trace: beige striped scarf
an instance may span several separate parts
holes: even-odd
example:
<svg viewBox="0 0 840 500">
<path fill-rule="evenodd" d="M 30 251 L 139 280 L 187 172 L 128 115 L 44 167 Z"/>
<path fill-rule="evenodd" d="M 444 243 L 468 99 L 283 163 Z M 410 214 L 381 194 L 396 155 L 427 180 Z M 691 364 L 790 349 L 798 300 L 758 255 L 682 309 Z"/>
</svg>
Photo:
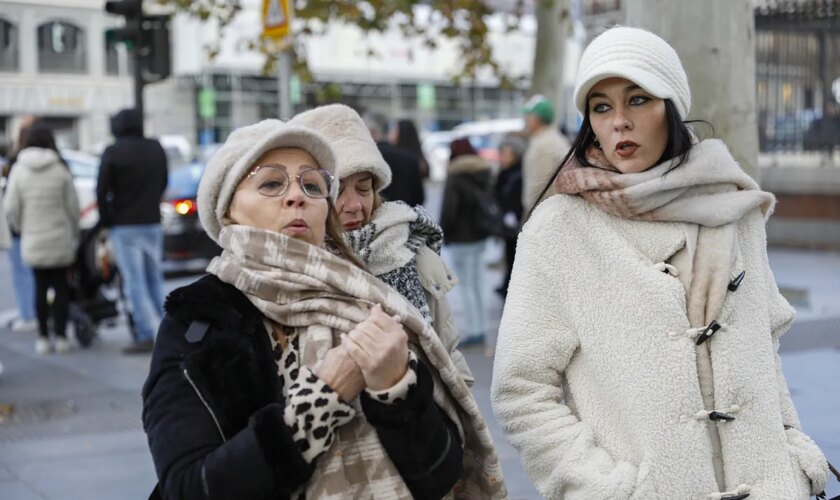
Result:
<svg viewBox="0 0 840 500">
<path fill-rule="evenodd" d="M 494 444 L 476 403 L 439 337 L 416 309 L 394 290 L 367 272 L 323 249 L 278 233 L 237 225 L 223 227 L 219 240 L 225 251 L 208 266 L 208 271 L 243 292 L 266 317 L 280 324 L 295 328 L 299 336 L 303 363 L 312 367 L 337 341 L 337 333 L 348 332 L 367 317 L 370 306 L 379 303 L 388 314 L 399 315 L 409 336 L 412 348 L 429 367 L 435 378 L 434 400 L 460 429 L 464 448 L 461 477 L 448 498 L 463 499 L 504 499 L 508 498 Z M 318 460 L 315 472 L 305 488 L 306 498 L 330 499 L 347 498 L 411 498 L 411 494 L 379 442 L 374 429 L 364 418 L 363 412 L 357 410 L 355 419 L 339 429 L 331 448 Z"/>
</svg>

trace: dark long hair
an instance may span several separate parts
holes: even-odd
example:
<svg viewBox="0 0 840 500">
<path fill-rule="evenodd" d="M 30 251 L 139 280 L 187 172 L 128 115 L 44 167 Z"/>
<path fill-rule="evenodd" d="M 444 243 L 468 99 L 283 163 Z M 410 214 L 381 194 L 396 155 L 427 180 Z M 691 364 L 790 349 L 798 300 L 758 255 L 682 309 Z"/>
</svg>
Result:
<svg viewBox="0 0 840 500">
<path fill-rule="evenodd" d="M 27 141 L 27 136 L 30 129 L 34 126 L 43 124 L 38 118 L 30 118 L 19 129 L 16 143 L 13 145 L 12 152 L 8 162 L 9 166 L 7 167 L 8 171 L 4 175 L 9 175 L 11 169 L 17 161 L 17 158 L 21 150 L 24 148 Z"/>
<path fill-rule="evenodd" d="M 663 154 L 653 165 L 661 164 L 666 161 L 672 161 L 669 172 L 684 164 L 687 160 L 692 146 L 692 132 L 688 129 L 688 124 L 695 123 L 703 123 L 710 126 L 707 121 L 699 120 L 683 121 L 676 107 L 670 99 L 665 99 L 665 116 L 668 133 L 668 140 Z M 597 168 L 586 159 L 586 150 L 592 145 L 596 138 L 590 122 L 588 106 L 585 111 L 582 124 L 578 133 L 573 142 L 569 151 L 552 173 L 533 206 L 528 209 L 527 220 L 539 202 L 549 190 L 553 184 L 555 178 L 572 157 L 582 165 Z"/>
<path fill-rule="evenodd" d="M 402 119 L 397 122 L 397 133 L 398 131 L 396 146 L 406 150 L 410 152 L 417 157 L 420 164 L 423 177 L 429 177 L 428 164 L 422 149 L 418 131 L 413 121 L 406 119 Z"/>
<path fill-rule="evenodd" d="M 37 123 L 30 127 L 24 137 L 21 145 L 21 149 L 32 147 L 46 149 L 50 149 L 58 153 L 58 149 L 55 141 L 55 137 L 51 129 L 47 126 L 41 123 Z"/>
<path fill-rule="evenodd" d="M 53 150 L 58 157 L 59 162 L 68 168 L 67 162 L 61 156 L 56 144 L 54 133 L 51 128 L 42 122 L 37 122 L 29 128 L 24 136 L 20 149 L 22 150 L 31 147 Z"/>
<path fill-rule="evenodd" d="M 403 148 L 411 151 L 417 155 L 422 156 L 421 142 L 420 141 L 417 129 L 412 120 L 402 119 L 397 122 L 398 137 L 396 145 Z"/>
</svg>

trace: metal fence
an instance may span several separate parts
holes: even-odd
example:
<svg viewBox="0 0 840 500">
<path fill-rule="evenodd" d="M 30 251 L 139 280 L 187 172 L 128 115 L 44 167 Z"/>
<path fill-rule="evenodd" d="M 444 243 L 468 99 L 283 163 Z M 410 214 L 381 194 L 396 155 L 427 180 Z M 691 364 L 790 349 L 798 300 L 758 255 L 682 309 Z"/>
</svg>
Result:
<svg viewBox="0 0 840 500">
<path fill-rule="evenodd" d="M 837 2 L 816 1 L 776 2 L 773 7 L 759 7 L 756 11 L 756 74 L 760 151 L 770 153 L 778 152 L 829 151 L 840 147 L 840 114 L 837 103 L 840 98 L 840 10 L 831 7 Z"/>
</svg>

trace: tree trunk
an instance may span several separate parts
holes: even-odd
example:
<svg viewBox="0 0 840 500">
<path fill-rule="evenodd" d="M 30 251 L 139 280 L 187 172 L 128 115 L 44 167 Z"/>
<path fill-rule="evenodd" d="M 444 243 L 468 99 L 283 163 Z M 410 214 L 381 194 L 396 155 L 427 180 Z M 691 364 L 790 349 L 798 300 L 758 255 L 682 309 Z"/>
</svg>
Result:
<svg viewBox="0 0 840 500">
<path fill-rule="evenodd" d="M 715 136 L 724 140 L 743 169 L 754 178 L 758 177 L 758 146 L 755 66 L 755 32 L 754 13 L 749 0 L 713 0 L 693 1 L 655 0 L 622 1 L 626 25 L 648 29 L 660 35 L 676 49 L 688 75 L 692 98 L 690 118 L 706 120 L 714 126 Z"/>
<path fill-rule="evenodd" d="M 537 32 L 536 36 L 531 93 L 543 95 L 553 102 L 556 110 L 555 121 L 559 120 L 563 115 L 563 68 L 566 42 L 572 21 L 569 8 L 569 0 L 537 0 L 536 5 Z"/>
</svg>

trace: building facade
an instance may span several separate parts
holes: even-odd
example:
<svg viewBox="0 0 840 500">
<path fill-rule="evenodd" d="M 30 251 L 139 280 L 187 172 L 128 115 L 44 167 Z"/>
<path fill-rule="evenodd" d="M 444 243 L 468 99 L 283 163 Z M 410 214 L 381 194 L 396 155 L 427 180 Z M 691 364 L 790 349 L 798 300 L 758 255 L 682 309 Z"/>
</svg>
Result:
<svg viewBox="0 0 840 500">
<path fill-rule="evenodd" d="M 314 82 L 302 84 L 293 78 L 292 93 L 293 113 L 326 103 L 340 101 L 359 110 L 377 110 L 395 119 L 410 118 L 427 130 L 448 129 L 462 121 L 516 116 L 525 98 L 524 88 L 504 90 L 492 74 L 483 74 L 468 82 L 454 83 L 453 78 L 459 69 L 458 52 L 454 42 L 442 40 L 437 49 L 425 48 L 419 40 L 407 39 L 398 29 L 366 36 L 357 27 L 333 23 L 321 35 L 307 37 L 303 47 Z M 246 42 L 261 31 L 260 1 L 243 0 L 243 9 L 226 29 L 217 54 L 211 59 L 204 47 L 218 39 L 215 26 L 177 15 L 172 22 L 173 78 L 146 89 L 147 127 L 155 135 L 182 133 L 197 144 L 223 141 L 232 129 L 258 120 L 279 116 L 278 76 L 263 74 L 264 56 L 246 49 Z M 490 35 L 497 57 L 509 73 L 527 78 L 531 70 L 535 24 L 532 16 L 526 16 L 518 33 L 504 33 L 501 25 Z"/>
<path fill-rule="evenodd" d="M 105 30 L 117 24 L 117 20 L 105 14 L 102 0 L 44 0 L 12 1 L 2 0 L 0 4 L 0 139 L 7 144 L 13 142 L 20 120 L 27 115 L 41 116 L 55 129 L 59 147 L 95 151 L 109 135 L 108 119 L 114 112 L 133 103 L 132 86 L 127 56 L 124 51 L 105 40 Z"/>
</svg>

